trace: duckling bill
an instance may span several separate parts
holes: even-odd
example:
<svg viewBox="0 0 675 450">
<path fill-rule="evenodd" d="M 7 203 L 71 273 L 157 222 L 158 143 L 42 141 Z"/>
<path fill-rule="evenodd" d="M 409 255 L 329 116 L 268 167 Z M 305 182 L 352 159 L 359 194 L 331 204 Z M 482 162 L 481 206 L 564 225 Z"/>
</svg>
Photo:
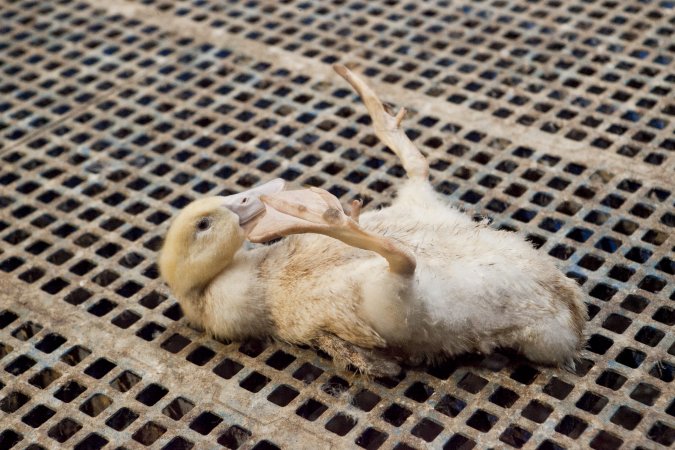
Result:
<svg viewBox="0 0 675 450">
<path fill-rule="evenodd" d="M 336 365 L 375 375 L 396 375 L 400 363 L 419 364 L 466 352 L 488 353 L 501 346 L 516 349 L 533 362 L 572 367 L 584 343 L 583 329 L 587 317 L 580 288 L 559 271 L 550 256 L 541 254 L 517 234 L 492 229 L 449 206 L 430 186 L 428 162 L 400 128 L 405 109 L 391 116 L 365 81 L 342 65 L 334 68 L 360 95 L 373 121 L 376 136 L 400 158 L 407 175 L 390 207 L 360 214 L 360 202 L 354 202 L 347 214 L 337 198 L 321 188 L 286 190 L 283 180 L 275 180 L 234 196 L 201 198 L 187 206 L 171 223 L 159 261 L 160 270 L 188 319 L 215 336 L 231 340 L 271 337 L 291 343 L 312 345 L 331 355 Z M 277 237 L 287 237 L 275 244 L 244 250 L 244 241 L 265 242 Z"/>
</svg>

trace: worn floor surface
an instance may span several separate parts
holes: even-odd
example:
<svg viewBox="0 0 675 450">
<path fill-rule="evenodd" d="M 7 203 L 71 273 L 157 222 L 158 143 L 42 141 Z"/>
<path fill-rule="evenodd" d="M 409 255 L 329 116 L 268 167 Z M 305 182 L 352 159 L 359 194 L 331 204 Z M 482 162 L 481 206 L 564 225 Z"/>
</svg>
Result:
<svg viewBox="0 0 675 450">
<path fill-rule="evenodd" d="M 264 1 L 2 1 L 0 8 L 0 448 L 217 448 L 452 448 L 667 448 L 675 439 L 673 390 L 675 304 L 673 255 L 675 139 L 674 3 L 670 1 L 532 0 L 438 1 Z M 312 351 L 284 345 L 214 342 L 186 325 L 175 302 L 158 278 L 155 259 L 170 218 L 190 200 L 208 194 L 239 191 L 273 177 L 326 188 L 346 202 L 361 195 L 372 209 L 388 201 L 403 174 L 395 159 L 374 137 L 363 105 L 329 66 L 335 62 L 350 64 L 365 75 L 386 101 L 411 109 L 404 126 L 432 163 L 433 184 L 458 206 L 492 217 L 496 226 L 520 231 L 583 285 L 590 314 L 588 350 L 576 374 L 539 367 L 505 354 L 462 358 L 428 370 L 409 370 L 402 379 L 366 380 L 333 371 L 330 361 Z"/>
</svg>

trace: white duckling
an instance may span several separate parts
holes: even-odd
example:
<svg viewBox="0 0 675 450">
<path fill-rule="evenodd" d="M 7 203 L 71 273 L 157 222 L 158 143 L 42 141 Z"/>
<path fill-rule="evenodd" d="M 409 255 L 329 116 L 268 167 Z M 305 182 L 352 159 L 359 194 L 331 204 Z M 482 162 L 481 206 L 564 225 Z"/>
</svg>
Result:
<svg viewBox="0 0 675 450">
<path fill-rule="evenodd" d="M 400 128 L 405 109 L 392 117 L 364 81 L 342 65 L 335 70 L 357 90 L 371 115 L 376 135 L 400 158 L 408 176 L 390 207 L 360 214 L 360 203 L 354 201 L 349 217 L 335 197 L 320 188 L 285 191 L 283 180 L 275 180 L 254 189 L 231 196 L 200 199 L 187 206 L 171 224 L 159 262 L 161 274 L 180 303 L 188 319 L 215 336 L 232 340 L 266 336 L 298 344 L 309 344 L 331 355 L 338 367 L 352 366 L 363 373 L 394 376 L 399 370 L 398 362 L 419 363 L 467 352 L 488 353 L 498 347 L 512 347 L 534 362 L 572 367 L 585 341 L 583 334 L 586 312 L 580 288 L 557 269 L 551 257 L 539 253 L 518 234 L 492 229 L 447 205 L 435 192 L 428 181 L 428 163 Z M 272 245 L 249 249 L 242 248 L 246 239 L 261 243 L 283 235 L 288 237 Z"/>
</svg>

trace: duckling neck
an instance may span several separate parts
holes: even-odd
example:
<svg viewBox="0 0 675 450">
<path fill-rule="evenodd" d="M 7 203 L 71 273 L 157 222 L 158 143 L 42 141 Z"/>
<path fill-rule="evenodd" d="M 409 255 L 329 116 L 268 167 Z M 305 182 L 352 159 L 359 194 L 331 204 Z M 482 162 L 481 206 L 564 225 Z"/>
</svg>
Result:
<svg viewBox="0 0 675 450">
<path fill-rule="evenodd" d="M 221 338 L 236 340 L 253 337 L 262 337 L 272 333 L 272 324 L 264 293 L 264 282 L 261 278 L 260 271 L 261 264 L 267 255 L 269 248 L 260 248 L 253 250 L 239 250 L 230 264 L 216 276 L 203 293 L 201 300 L 201 310 L 202 324 L 209 333 Z"/>
<path fill-rule="evenodd" d="M 211 283 L 230 264 L 229 260 L 223 259 L 217 264 L 213 262 L 213 259 L 192 261 L 178 261 L 168 258 L 162 261 L 162 272 L 175 296 L 183 303 L 200 298 Z"/>
</svg>

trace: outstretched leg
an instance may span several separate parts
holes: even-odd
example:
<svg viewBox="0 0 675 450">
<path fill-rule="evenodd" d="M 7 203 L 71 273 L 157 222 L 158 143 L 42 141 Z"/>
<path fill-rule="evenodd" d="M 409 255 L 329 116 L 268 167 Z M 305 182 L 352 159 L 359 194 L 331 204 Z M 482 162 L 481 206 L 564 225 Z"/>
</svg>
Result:
<svg viewBox="0 0 675 450">
<path fill-rule="evenodd" d="M 429 166 L 425 158 L 399 126 L 407 111 L 402 107 L 395 116 L 388 112 L 375 93 L 360 76 L 352 72 L 344 65 L 336 64 L 333 69 L 348 82 L 357 91 L 365 105 L 373 122 L 374 131 L 377 137 L 399 157 L 408 176 L 412 180 L 428 180 L 429 172 Z"/>
<path fill-rule="evenodd" d="M 357 201 L 352 204 L 352 218 L 346 215 L 338 199 L 327 191 L 313 187 L 308 189 L 280 192 L 267 196 L 263 195 L 259 198 L 266 206 L 265 212 L 257 221 L 247 237 L 252 242 L 265 242 L 278 237 L 303 233 L 318 233 L 340 240 L 348 245 L 378 253 L 388 261 L 390 272 L 406 277 L 412 277 L 416 267 L 416 259 L 411 250 L 401 243 L 388 237 L 378 235 L 361 228 L 357 222 L 360 205 Z"/>
</svg>

